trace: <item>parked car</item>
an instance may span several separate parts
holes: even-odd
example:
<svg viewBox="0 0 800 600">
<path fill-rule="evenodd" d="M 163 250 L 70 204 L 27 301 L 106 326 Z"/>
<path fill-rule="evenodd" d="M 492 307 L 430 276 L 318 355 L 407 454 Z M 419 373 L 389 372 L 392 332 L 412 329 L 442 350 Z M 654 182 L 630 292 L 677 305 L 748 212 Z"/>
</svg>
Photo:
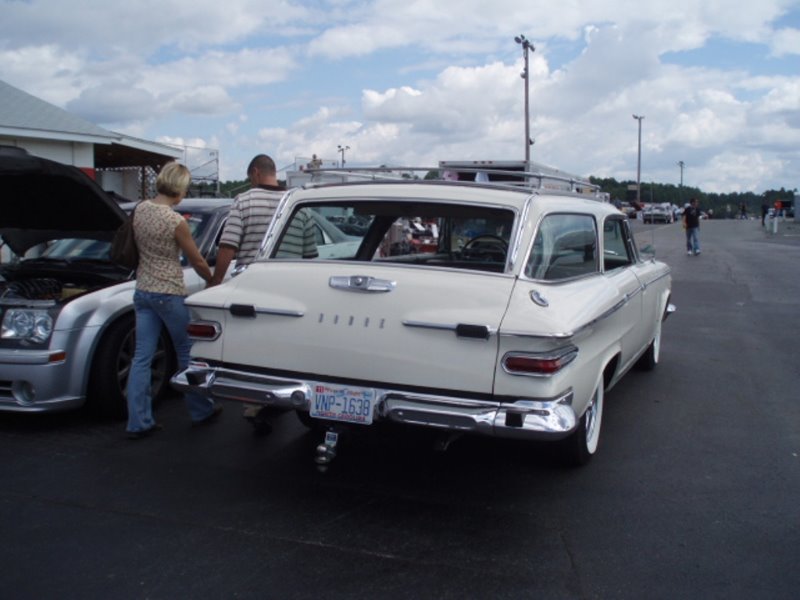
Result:
<svg viewBox="0 0 800 600">
<path fill-rule="evenodd" d="M 176 388 L 198 392 L 214 399 L 294 410 L 307 426 L 329 430 L 326 440 L 334 440 L 340 427 L 377 427 L 387 422 L 436 428 L 446 435 L 472 434 L 558 442 L 568 461 L 583 465 L 597 451 L 606 393 L 634 364 L 651 370 L 659 360 L 663 320 L 670 311 L 670 267 L 660 262 L 640 257 L 627 218 L 611 205 L 576 194 L 471 183 L 410 181 L 403 183 L 354 183 L 293 190 L 285 198 L 265 238 L 260 258 L 228 283 L 193 294 L 187 301 L 192 311 L 193 361 L 172 379 Z M 366 224 L 357 252 L 347 260 L 276 258 L 302 210 L 357 217 Z M 398 242 L 412 222 L 436 223 L 437 246 L 426 253 Z M 329 442 L 319 447 L 321 464 L 332 456 Z"/>
<path fill-rule="evenodd" d="M 654 223 L 658 222 L 668 224 L 674 222 L 674 216 L 672 208 L 669 204 L 653 204 L 646 206 L 643 212 L 643 223 Z"/>
<path fill-rule="evenodd" d="M 0 239 L 20 258 L 0 266 L 0 411 L 39 412 L 72 409 L 86 404 L 100 414 L 119 417 L 126 415 L 125 388 L 134 346 L 133 273 L 109 261 L 110 239 L 134 204 L 119 204 L 79 169 L 30 155 L 18 148 L 0 147 L 0 186 L 3 190 L 0 211 Z M 229 208 L 230 199 L 184 199 L 176 208 L 186 219 L 202 253 L 212 264 L 216 255 L 216 242 Z M 155 398 L 168 389 L 169 379 L 176 367 L 166 334 L 162 337 L 152 369 Z M 188 264 L 184 272 L 188 289 L 195 292 L 205 285 Z"/>
<path fill-rule="evenodd" d="M 361 237 L 347 234 L 342 231 L 333 221 L 325 217 L 315 210 L 312 214 L 314 224 L 315 240 L 320 258 L 327 259 L 350 257 L 354 256 L 361 241 Z"/>
<path fill-rule="evenodd" d="M 624 201 L 620 203 L 619 210 L 627 216 L 632 219 L 636 219 L 638 209 L 633 205 L 628 202 Z"/>
</svg>

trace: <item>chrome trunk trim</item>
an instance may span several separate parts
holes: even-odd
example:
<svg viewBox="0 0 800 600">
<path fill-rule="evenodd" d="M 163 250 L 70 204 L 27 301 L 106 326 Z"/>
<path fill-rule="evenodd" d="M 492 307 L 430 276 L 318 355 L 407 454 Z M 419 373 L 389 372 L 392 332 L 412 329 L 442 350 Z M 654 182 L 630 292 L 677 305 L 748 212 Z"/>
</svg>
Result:
<svg viewBox="0 0 800 600">
<path fill-rule="evenodd" d="M 396 288 L 396 281 L 385 280 L 363 275 L 354 275 L 352 276 L 331 276 L 329 280 L 329 286 L 332 288 L 347 291 L 370 293 L 383 293 L 390 292 Z"/>
</svg>

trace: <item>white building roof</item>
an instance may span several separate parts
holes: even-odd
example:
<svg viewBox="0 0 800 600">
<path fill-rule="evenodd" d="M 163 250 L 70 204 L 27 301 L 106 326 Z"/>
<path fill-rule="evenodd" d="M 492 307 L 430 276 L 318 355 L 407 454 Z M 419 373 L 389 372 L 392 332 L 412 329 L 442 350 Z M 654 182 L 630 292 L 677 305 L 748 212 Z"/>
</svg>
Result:
<svg viewBox="0 0 800 600">
<path fill-rule="evenodd" d="M 99 143 L 108 143 L 119 139 L 119 135 L 104 129 L 8 84 L 0 80 L 0 135 L 15 137 L 30 137 Z"/>
<path fill-rule="evenodd" d="M 96 125 L 0 80 L 0 136 L 15 138 L 30 138 L 99 144 L 116 144 L 140 151 L 153 153 L 173 158 L 180 158 L 184 155 L 182 149 L 113 132 Z"/>
</svg>

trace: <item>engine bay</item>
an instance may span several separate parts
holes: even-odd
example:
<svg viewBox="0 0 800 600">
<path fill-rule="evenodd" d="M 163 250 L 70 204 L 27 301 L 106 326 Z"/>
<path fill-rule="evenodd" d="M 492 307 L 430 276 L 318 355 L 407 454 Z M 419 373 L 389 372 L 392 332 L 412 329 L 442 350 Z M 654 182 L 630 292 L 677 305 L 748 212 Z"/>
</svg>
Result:
<svg viewBox="0 0 800 600">
<path fill-rule="evenodd" d="M 50 301 L 60 304 L 90 292 L 119 283 L 127 279 L 127 275 L 106 273 L 100 274 L 83 271 L 72 271 L 68 269 L 62 269 L 60 273 L 54 272 L 35 272 L 39 269 L 30 270 L 23 268 L 9 267 L 0 270 L 0 304 L 17 304 L 21 301 Z"/>
</svg>

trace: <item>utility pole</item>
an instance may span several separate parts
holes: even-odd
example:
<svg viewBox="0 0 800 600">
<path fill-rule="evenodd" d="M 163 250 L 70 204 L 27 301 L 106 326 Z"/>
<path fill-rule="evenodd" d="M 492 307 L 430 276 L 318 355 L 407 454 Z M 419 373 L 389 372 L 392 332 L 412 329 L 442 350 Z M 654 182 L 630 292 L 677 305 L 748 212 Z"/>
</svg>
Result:
<svg viewBox="0 0 800 600">
<path fill-rule="evenodd" d="M 341 159 L 340 163 L 341 167 L 344 167 L 345 163 L 345 151 L 351 149 L 349 148 L 351 147 L 347 146 L 337 145 L 338 151 L 341 155 Z"/>
<path fill-rule="evenodd" d="M 638 144 L 637 167 L 637 205 L 641 207 L 641 142 L 642 120 L 645 118 L 644 115 L 638 115 L 634 114 L 632 117 L 638 121 Z"/>
<path fill-rule="evenodd" d="M 519 35 L 514 38 L 515 42 L 521 45 L 523 50 L 524 64 L 524 69 L 521 75 L 525 83 L 524 94 L 525 153 L 526 169 L 528 169 L 528 164 L 530 161 L 530 148 L 533 142 L 530 136 L 529 105 L 529 51 L 535 51 L 535 47 L 526 39 L 524 35 Z"/>
</svg>

